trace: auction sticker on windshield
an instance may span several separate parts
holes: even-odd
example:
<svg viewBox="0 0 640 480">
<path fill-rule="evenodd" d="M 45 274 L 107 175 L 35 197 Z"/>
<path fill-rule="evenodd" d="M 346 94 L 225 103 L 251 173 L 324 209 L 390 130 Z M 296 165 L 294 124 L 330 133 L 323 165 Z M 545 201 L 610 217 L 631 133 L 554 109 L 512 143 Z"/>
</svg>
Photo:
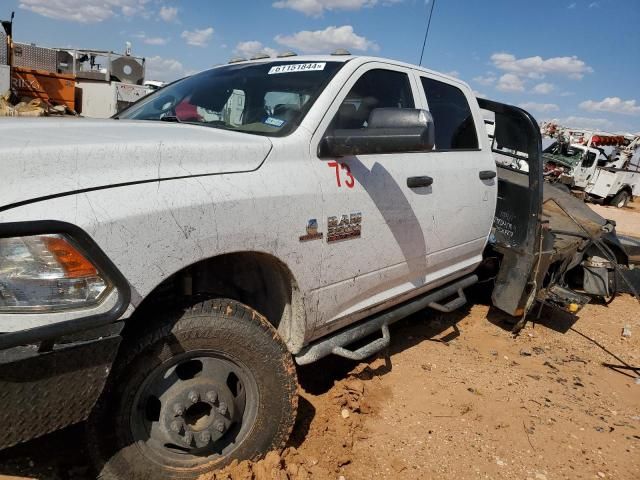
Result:
<svg viewBox="0 0 640 480">
<path fill-rule="evenodd" d="M 275 118 L 273 117 L 267 117 L 263 122 L 264 124 L 280 128 L 281 127 L 286 123 L 284 120 Z"/>
<path fill-rule="evenodd" d="M 288 64 L 284 65 L 274 66 L 269 70 L 268 74 L 274 74 L 289 73 L 311 71 L 320 71 L 324 70 L 326 63 L 324 62 L 320 62 L 316 63 L 310 63 Z"/>
</svg>

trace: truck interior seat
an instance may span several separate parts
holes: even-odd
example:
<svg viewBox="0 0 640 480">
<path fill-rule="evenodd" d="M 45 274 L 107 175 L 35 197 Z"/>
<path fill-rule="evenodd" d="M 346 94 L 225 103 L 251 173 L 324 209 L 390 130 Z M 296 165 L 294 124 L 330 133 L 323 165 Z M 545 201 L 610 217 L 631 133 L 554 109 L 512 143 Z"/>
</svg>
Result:
<svg viewBox="0 0 640 480">
<path fill-rule="evenodd" d="M 336 128 L 353 129 L 357 129 L 362 128 L 363 121 L 359 117 L 357 113 L 357 109 L 355 105 L 351 103 L 342 103 L 339 108 L 336 118 Z"/>
<path fill-rule="evenodd" d="M 299 115 L 300 111 L 300 107 L 295 104 L 276 104 L 273 110 L 273 116 L 279 119 L 284 120 L 288 122 L 293 120 Z"/>
</svg>

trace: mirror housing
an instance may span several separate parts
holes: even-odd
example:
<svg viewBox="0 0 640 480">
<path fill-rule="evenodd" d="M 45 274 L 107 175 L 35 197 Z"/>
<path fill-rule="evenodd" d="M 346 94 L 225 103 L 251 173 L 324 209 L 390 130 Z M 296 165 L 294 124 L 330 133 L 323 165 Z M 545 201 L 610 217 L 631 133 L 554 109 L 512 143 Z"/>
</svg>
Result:
<svg viewBox="0 0 640 480">
<path fill-rule="evenodd" d="M 432 116 L 428 111 L 419 109 L 381 108 L 372 110 L 367 123 L 367 128 L 355 129 L 335 129 L 326 133 L 319 146 L 319 157 L 337 157 L 353 155 L 395 153 L 428 151 L 432 150 L 435 143 L 435 130 Z"/>
</svg>

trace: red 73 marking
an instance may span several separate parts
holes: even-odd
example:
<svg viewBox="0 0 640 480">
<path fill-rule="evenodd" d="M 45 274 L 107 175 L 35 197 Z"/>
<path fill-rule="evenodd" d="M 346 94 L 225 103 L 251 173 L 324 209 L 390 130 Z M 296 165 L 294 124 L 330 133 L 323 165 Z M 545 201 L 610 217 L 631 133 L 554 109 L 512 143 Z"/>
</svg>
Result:
<svg viewBox="0 0 640 480">
<path fill-rule="evenodd" d="M 335 169 L 336 181 L 338 187 L 342 187 L 341 175 L 345 176 L 344 183 L 348 188 L 353 188 L 355 184 L 355 179 L 353 176 L 349 167 L 346 163 L 340 163 L 333 161 L 328 162 L 328 166 Z M 340 174 L 342 170 L 344 173 Z"/>
</svg>

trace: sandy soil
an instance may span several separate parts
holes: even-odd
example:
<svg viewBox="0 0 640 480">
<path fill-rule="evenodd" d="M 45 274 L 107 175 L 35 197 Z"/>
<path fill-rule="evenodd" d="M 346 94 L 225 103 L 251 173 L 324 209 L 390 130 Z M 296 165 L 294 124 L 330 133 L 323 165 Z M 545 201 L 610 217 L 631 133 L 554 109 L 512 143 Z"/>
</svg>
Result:
<svg viewBox="0 0 640 480">
<path fill-rule="evenodd" d="M 473 307 L 447 316 L 424 311 L 391 327 L 392 345 L 386 354 L 357 365 L 334 357 L 300 370 L 301 396 L 298 421 L 288 448 L 282 455 L 274 452 L 261 462 L 235 465 L 206 479 L 302 479 L 439 478 L 443 479 L 512 478 L 539 480 L 590 478 L 640 479 L 640 306 L 629 296 L 618 297 L 611 305 L 588 304 L 576 322 L 561 312 L 544 311 L 540 323 L 529 324 L 517 339 L 511 335 L 505 315 L 483 304 L 484 295 L 475 295 Z M 90 478 L 79 426 L 3 452 L 0 457 L 0 474 L 51 480 Z"/>
<path fill-rule="evenodd" d="M 610 206 L 603 206 L 595 204 L 588 204 L 594 211 L 605 218 L 613 220 L 616 222 L 616 229 L 619 233 L 636 236 L 640 236 L 640 198 L 634 202 L 630 202 L 626 207 L 620 209 Z"/>
</svg>

